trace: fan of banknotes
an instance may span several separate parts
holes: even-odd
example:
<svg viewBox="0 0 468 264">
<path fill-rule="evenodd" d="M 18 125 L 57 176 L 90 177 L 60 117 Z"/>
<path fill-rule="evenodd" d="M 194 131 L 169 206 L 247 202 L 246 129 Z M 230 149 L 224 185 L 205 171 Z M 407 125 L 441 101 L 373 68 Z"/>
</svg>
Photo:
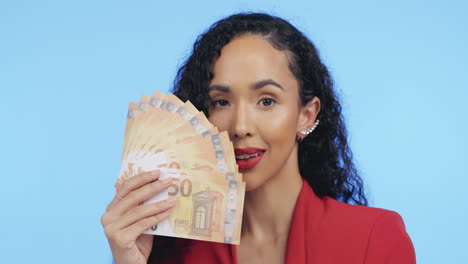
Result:
<svg viewBox="0 0 468 264">
<path fill-rule="evenodd" d="M 150 234 L 235 244 L 239 244 L 245 189 L 245 184 L 242 180 L 242 176 L 238 171 L 232 143 L 229 139 L 227 132 L 221 132 L 209 122 L 203 113 L 198 111 L 189 101 L 184 103 L 171 93 L 165 95 L 157 91 L 151 96 L 143 95 L 138 103 L 130 103 L 127 118 L 120 175 L 118 182 L 143 172 L 159 169 L 161 173 L 160 179 L 173 178 L 173 184 L 166 190 L 149 199 L 146 203 L 151 203 L 166 199 L 174 195 L 177 199 L 176 205 L 170 217 L 144 232 Z"/>
</svg>

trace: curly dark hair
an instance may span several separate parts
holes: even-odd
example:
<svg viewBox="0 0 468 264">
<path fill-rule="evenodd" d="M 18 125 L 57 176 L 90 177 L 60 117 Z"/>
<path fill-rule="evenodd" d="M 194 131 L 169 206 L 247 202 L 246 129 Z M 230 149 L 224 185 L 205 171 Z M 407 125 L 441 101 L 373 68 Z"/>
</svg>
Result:
<svg viewBox="0 0 468 264">
<path fill-rule="evenodd" d="M 300 96 L 303 106 L 316 96 L 321 100 L 321 109 L 318 116 L 320 123 L 314 132 L 300 142 L 298 147 L 299 169 L 302 177 L 306 179 L 317 195 L 321 197 L 326 196 L 348 203 L 363 205 L 368 205 L 363 188 L 363 183 L 352 160 L 352 153 L 347 142 L 347 133 L 340 103 L 334 90 L 332 79 L 326 67 L 321 61 L 317 50 L 309 39 L 301 32 L 288 22 L 280 18 L 262 13 L 238 13 L 221 20 L 212 25 L 206 32 L 199 36 L 194 44 L 192 54 L 180 68 L 175 79 L 173 93 L 183 100 L 189 100 L 199 109 L 208 115 L 209 103 L 208 90 L 209 84 L 213 77 L 212 66 L 215 61 L 220 55 L 222 48 L 234 38 L 244 34 L 255 34 L 261 36 L 270 42 L 272 46 L 279 50 L 289 51 L 289 68 L 299 82 Z"/>
</svg>

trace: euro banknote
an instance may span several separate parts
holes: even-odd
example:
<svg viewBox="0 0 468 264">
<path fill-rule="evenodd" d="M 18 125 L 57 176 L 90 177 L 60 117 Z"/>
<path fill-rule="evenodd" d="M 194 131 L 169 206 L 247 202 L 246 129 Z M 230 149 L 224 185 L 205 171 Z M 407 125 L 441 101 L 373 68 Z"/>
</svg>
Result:
<svg viewBox="0 0 468 264">
<path fill-rule="evenodd" d="M 167 219 L 145 231 L 146 234 L 150 234 L 201 240 L 234 244 L 239 244 L 245 186 L 245 183 L 237 181 L 234 175 L 228 176 L 224 173 L 215 173 L 204 171 L 168 169 L 163 169 L 162 175 L 162 179 L 169 177 L 173 178 L 173 184 L 166 190 L 160 193 L 145 203 L 150 203 L 164 200 L 170 197 L 176 197 L 177 201 L 172 213 Z"/>
<path fill-rule="evenodd" d="M 169 189 L 157 194 L 144 203 L 151 203 L 166 199 L 171 196 L 177 197 L 176 205 L 170 217 L 144 233 L 150 234 L 235 244 L 239 244 L 245 191 L 245 184 L 236 164 L 233 146 L 227 133 L 219 130 L 189 101 L 183 102 L 170 92 L 166 95 L 156 91 L 152 96 L 146 95 L 141 96 L 140 101 L 129 103 L 122 154 L 120 174 L 116 185 L 129 178 L 144 172 L 158 169 L 162 171 L 161 180 L 170 176 L 173 180 L 173 184 Z"/>
</svg>

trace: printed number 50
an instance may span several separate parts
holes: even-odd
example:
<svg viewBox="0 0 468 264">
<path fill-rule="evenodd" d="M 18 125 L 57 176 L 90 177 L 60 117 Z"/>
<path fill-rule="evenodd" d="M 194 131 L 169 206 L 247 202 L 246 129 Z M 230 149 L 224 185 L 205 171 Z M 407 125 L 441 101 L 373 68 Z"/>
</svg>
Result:
<svg viewBox="0 0 468 264">
<path fill-rule="evenodd" d="M 169 186 L 169 193 L 168 191 L 169 196 L 176 196 L 180 191 L 180 195 L 184 197 L 187 197 L 191 195 L 192 189 L 192 182 L 188 179 L 186 179 L 182 180 L 179 184 L 179 178 L 178 180 L 177 178 L 173 180 L 177 182 Z"/>
</svg>

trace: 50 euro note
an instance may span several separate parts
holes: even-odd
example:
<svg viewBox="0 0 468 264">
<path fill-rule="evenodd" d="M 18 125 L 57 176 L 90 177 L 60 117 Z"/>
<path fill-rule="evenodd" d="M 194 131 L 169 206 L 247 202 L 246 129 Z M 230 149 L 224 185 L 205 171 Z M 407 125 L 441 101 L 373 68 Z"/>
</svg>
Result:
<svg viewBox="0 0 468 264">
<path fill-rule="evenodd" d="M 232 144 L 229 139 L 228 133 L 224 131 L 207 137 L 200 136 L 202 135 L 195 136 L 183 141 L 183 143 L 174 145 L 169 149 L 167 151 L 167 159 L 169 167 L 194 170 L 215 170 L 223 172 L 233 172 L 237 171 L 237 165 L 235 161 L 235 157 Z"/>
<path fill-rule="evenodd" d="M 167 168 L 184 169 L 188 170 L 217 171 L 227 173 L 238 172 L 233 150 L 226 132 L 207 137 L 200 135 L 191 138 L 182 144 L 177 144 L 172 146 L 168 149 L 154 148 L 147 150 L 139 148 L 135 148 L 128 152 L 122 159 L 119 177 L 116 185 L 131 177 L 143 172 L 156 169 Z"/>
<path fill-rule="evenodd" d="M 171 177 L 173 181 L 172 186 L 149 199 L 146 203 L 151 203 L 167 199 L 171 196 L 177 196 L 177 201 L 173 213 L 169 218 L 145 232 L 149 234 L 178 237 L 235 244 L 239 244 L 245 189 L 245 184 L 242 180 L 242 175 L 237 173 L 213 171 L 189 170 L 167 168 L 164 153 L 153 153 L 141 151 L 131 152 L 128 157 L 131 162 L 125 162 L 121 168 L 121 181 L 137 175 L 143 172 L 160 169 L 161 173 L 160 180 Z"/>
<path fill-rule="evenodd" d="M 218 133 L 217 128 L 212 125 L 204 115 L 203 112 L 199 112 L 194 116 L 190 117 L 186 122 L 182 123 L 176 128 L 172 131 L 168 132 L 163 136 L 164 140 L 159 146 L 166 149 L 173 145 L 179 144 L 195 136 L 200 135 L 204 137 L 208 137 Z M 178 111 L 183 108 L 182 106 Z"/>
<path fill-rule="evenodd" d="M 171 196 L 177 197 L 176 205 L 171 216 L 145 232 L 149 234 L 178 237 L 236 244 L 239 244 L 245 189 L 245 185 L 242 181 L 242 176 L 238 171 L 232 144 L 226 132 L 221 132 L 200 112 L 188 101 L 182 102 L 175 95 L 156 92 L 151 96 L 143 95 L 138 103 L 130 102 L 128 111 L 120 173 L 116 186 L 125 180 L 144 172 L 159 169 L 162 173 L 160 179 L 171 177 L 174 181 L 170 188 L 154 196 L 144 203 L 151 203 L 166 199 Z"/>
<path fill-rule="evenodd" d="M 164 133 L 165 134 L 184 123 L 194 115 L 198 113 L 195 107 L 189 102 L 184 103 L 172 94 L 164 95 L 156 91 L 151 97 L 147 95 L 142 96 L 139 103 L 130 104 L 129 108 L 136 109 L 136 112 L 132 116 L 138 120 L 128 120 L 134 127 L 130 135 L 131 139 L 130 149 L 135 148 L 142 149 L 151 144 L 165 143 Z M 177 112 L 179 108 L 184 110 L 185 115 L 182 115 Z"/>
<path fill-rule="evenodd" d="M 119 176 L 117 184 L 121 183 L 122 181 L 146 171 L 165 168 L 174 169 L 194 170 L 211 171 L 227 173 L 232 173 L 237 176 L 238 168 L 236 163 L 232 144 L 229 140 L 228 134 L 224 131 L 218 134 L 216 128 L 211 128 L 209 136 L 198 135 L 188 138 L 182 142 L 171 146 L 167 149 L 162 149 L 156 146 L 145 149 L 135 147 L 127 152 L 122 158 Z"/>
<path fill-rule="evenodd" d="M 185 238 L 225 243 L 234 244 L 239 244 L 244 200 L 245 187 L 245 183 L 237 180 L 237 176 L 230 180 L 226 173 L 188 170 L 170 169 L 161 169 L 162 174 L 160 179 L 164 179 L 169 177 L 173 179 L 173 184 L 166 190 L 154 196 L 145 203 L 152 203 L 167 199 L 172 196 L 177 198 L 176 204 L 171 215 L 168 218 L 143 233 L 149 234 Z"/>
</svg>

